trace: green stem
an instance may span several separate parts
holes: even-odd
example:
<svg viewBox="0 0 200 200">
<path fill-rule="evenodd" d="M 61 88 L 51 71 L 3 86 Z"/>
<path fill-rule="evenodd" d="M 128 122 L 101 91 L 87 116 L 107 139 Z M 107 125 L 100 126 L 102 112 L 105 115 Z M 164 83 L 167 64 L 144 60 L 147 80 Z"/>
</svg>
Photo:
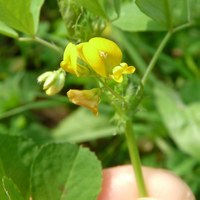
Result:
<svg viewBox="0 0 200 200">
<path fill-rule="evenodd" d="M 140 158 L 137 146 L 137 143 L 134 134 L 131 120 L 127 119 L 126 121 L 125 132 L 127 142 L 130 156 L 132 165 L 133 167 L 135 176 L 138 189 L 139 195 L 141 197 L 148 197 L 148 195 L 145 184 L 143 176 L 142 171 L 141 165 Z"/>
<path fill-rule="evenodd" d="M 128 117 L 124 118 L 123 115 L 123 109 L 121 108 L 126 108 L 125 110 L 128 111 L 127 109 L 127 103 L 124 98 L 117 93 L 108 86 L 106 82 L 105 82 L 100 79 L 98 79 L 109 92 L 116 98 L 120 101 L 124 102 L 123 103 L 122 107 L 119 107 L 119 105 L 115 105 L 115 102 L 114 105 L 115 109 L 118 114 L 125 119 L 125 133 L 128 146 L 129 153 L 131 161 L 135 174 L 137 184 L 140 197 L 147 197 L 147 191 L 145 185 L 143 176 L 142 171 L 139 153 L 138 151 L 137 144 L 133 131 L 132 124 L 131 120 Z"/>
<path fill-rule="evenodd" d="M 173 33 L 175 33 L 186 28 L 190 27 L 193 23 L 192 22 L 188 22 L 188 23 L 178 26 L 175 28 L 174 27 Z"/>
<path fill-rule="evenodd" d="M 45 46 L 53 50 L 62 55 L 62 50 L 54 44 L 51 43 L 43 39 L 36 36 L 34 37 L 21 37 L 17 40 L 22 41 L 29 42 L 34 41 L 43 45 L 44 46 Z"/>
<path fill-rule="evenodd" d="M 191 22 L 191 18 L 190 5 L 190 0 L 188 0 L 186 1 L 187 5 L 187 18 L 188 22 Z"/>
<path fill-rule="evenodd" d="M 154 67 L 156 62 L 157 62 L 158 59 L 160 54 L 168 41 L 170 38 L 172 34 L 172 33 L 170 30 L 165 36 L 159 46 L 151 60 L 147 68 L 147 69 L 144 74 L 141 80 L 142 85 L 144 85 L 145 84 L 150 73 Z"/>
<path fill-rule="evenodd" d="M 160 54 L 169 40 L 173 33 L 175 33 L 181 30 L 191 26 L 193 24 L 190 22 L 188 22 L 175 28 L 171 31 L 168 31 L 167 33 L 161 42 L 155 53 L 150 62 L 141 80 L 142 85 L 144 85 L 145 84 L 148 77 L 150 73 L 154 67 L 156 62 L 157 62 L 158 59 Z"/>
<path fill-rule="evenodd" d="M 124 103 L 125 107 L 126 106 L 126 102 L 122 96 L 117 93 L 111 88 L 109 87 L 107 83 L 100 78 L 97 78 L 98 81 L 110 92 L 113 96 L 117 98 Z"/>
</svg>

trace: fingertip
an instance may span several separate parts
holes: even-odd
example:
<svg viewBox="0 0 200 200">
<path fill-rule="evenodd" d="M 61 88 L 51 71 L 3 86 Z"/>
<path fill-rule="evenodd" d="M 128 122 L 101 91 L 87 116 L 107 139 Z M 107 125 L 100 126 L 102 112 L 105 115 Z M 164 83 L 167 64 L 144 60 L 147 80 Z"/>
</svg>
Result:
<svg viewBox="0 0 200 200">
<path fill-rule="evenodd" d="M 150 198 L 139 198 L 136 183 L 135 177 L 131 165 L 127 165 L 123 166 L 119 166 L 103 170 L 103 181 L 102 190 L 99 196 L 98 200 L 125 200 L 123 199 L 130 200 L 136 199 L 139 200 L 156 200 L 154 199 L 161 200 L 195 200 L 194 196 L 187 184 L 174 174 L 167 170 L 145 167 L 142 168 Z"/>
</svg>

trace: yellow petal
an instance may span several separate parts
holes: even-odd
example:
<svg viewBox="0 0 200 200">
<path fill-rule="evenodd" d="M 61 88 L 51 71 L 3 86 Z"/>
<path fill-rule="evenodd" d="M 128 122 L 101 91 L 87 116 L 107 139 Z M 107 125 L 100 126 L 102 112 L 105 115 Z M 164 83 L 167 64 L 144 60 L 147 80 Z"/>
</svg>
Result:
<svg viewBox="0 0 200 200">
<path fill-rule="evenodd" d="M 120 66 L 118 66 L 114 67 L 112 71 L 113 73 L 110 77 L 117 82 L 120 83 L 123 81 L 123 74 L 129 74 L 134 73 L 135 69 L 136 68 L 132 66 L 128 66 L 127 63 L 120 63 Z"/>
<path fill-rule="evenodd" d="M 109 63 L 106 63 L 111 66 L 113 68 L 115 66 L 119 65 L 119 64 L 121 61 L 122 57 L 122 53 L 120 49 L 117 44 L 110 40 L 103 38 L 99 37 L 95 37 L 91 39 L 90 38 L 89 43 L 92 45 L 98 50 L 100 54 L 104 53 L 107 54 L 107 57 L 105 57 L 105 61 Z"/>
<path fill-rule="evenodd" d="M 115 66 L 117 67 L 114 67 L 112 71 L 113 73 L 113 74 L 117 75 L 121 75 L 123 73 L 124 69 L 120 66 Z"/>
<path fill-rule="evenodd" d="M 121 73 L 125 74 L 129 74 L 134 73 L 135 69 L 135 67 L 133 66 L 128 66 L 128 64 L 126 63 L 120 63 L 121 68 L 122 66 L 123 72 Z"/>
<path fill-rule="evenodd" d="M 91 39 L 90 38 L 89 42 L 83 45 L 83 54 L 85 58 L 90 65 L 94 70 L 96 73 L 104 77 L 108 77 L 109 74 L 111 74 L 113 67 L 120 64 L 122 56 L 122 53 L 119 47 L 112 41 L 104 38 L 96 37 Z"/>
<path fill-rule="evenodd" d="M 77 56 L 78 56 L 77 52 L 76 45 L 75 45 L 71 43 L 69 43 L 66 48 L 64 52 L 63 59 L 63 60 L 60 64 L 61 67 L 66 71 L 70 73 L 78 75 L 77 74 Z"/>
<path fill-rule="evenodd" d="M 117 76 L 115 75 L 111 75 L 110 77 L 115 81 L 119 83 L 121 83 L 123 80 L 123 75 L 122 74 Z"/>
<path fill-rule="evenodd" d="M 114 67 L 112 71 L 113 73 L 110 77 L 117 82 L 120 83 L 123 81 L 123 75 L 122 77 L 123 69 L 121 66 L 117 66 L 115 67 Z"/>
<path fill-rule="evenodd" d="M 135 72 L 135 67 L 131 66 L 127 67 L 123 72 L 123 74 L 131 74 Z"/>
<path fill-rule="evenodd" d="M 82 48 L 82 50 L 84 57 L 86 60 L 86 61 L 94 71 L 98 74 L 103 77 L 106 77 L 106 69 L 105 69 L 106 67 L 104 61 L 99 54 L 98 50 L 92 45 L 88 43 L 85 43 Z"/>
<path fill-rule="evenodd" d="M 87 108 L 92 111 L 95 115 L 98 115 L 98 105 L 100 101 L 100 89 L 96 88 L 95 89 L 87 90 L 72 90 L 72 89 L 67 92 L 67 95 L 70 101 L 75 104 L 78 105 L 83 106 Z"/>
</svg>

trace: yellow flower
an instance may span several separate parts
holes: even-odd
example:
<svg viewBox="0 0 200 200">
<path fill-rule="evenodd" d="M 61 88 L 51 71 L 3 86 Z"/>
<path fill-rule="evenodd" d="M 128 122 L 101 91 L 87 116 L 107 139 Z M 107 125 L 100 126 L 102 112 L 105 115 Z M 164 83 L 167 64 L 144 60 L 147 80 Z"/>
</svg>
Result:
<svg viewBox="0 0 200 200">
<path fill-rule="evenodd" d="M 120 84 L 123 80 L 123 74 L 132 74 L 135 70 L 134 66 L 129 66 L 125 63 L 121 63 L 122 53 L 120 49 L 117 44 L 110 40 L 103 38 L 99 37 L 95 37 L 86 42 L 84 42 L 77 45 L 70 43 L 67 46 L 64 52 L 63 60 L 60 65 L 64 70 L 70 73 L 74 74 L 78 76 L 97 75 L 97 74 L 105 78 L 111 78 Z"/>
<path fill-rule="evenodd" d="M 75 104 L 78 105 L 83 106 L 87 108 L 92 111 L 95 115 L 98 115 L 98 105 L 100 101 L 100 89 L 98 88 L 93 88 L 95 89 L 87 90 L 74 90 L 72 89 L 67 92 L 67 95 L 70 101 Z"/>
<path fill-rule="evenodd" d="M 122 53 L 120 49 L 117 45 L 117 44 L 110 40 L 104 38 L 98 37 L 97 37 L 90 39 L 89 42 L 84 43 L 82 47 L 82 53 L 86 61 L 96 73 L 103 77 L 108 77 L 114 67 L 120 64 L 122 57 Z"/>
<path fill-rule="evenodd" d="M 123 74 L 129 74 L 134 73 L 135 69 L 136 68 L 132 66 L 128 66 L 127 63 L 120 63 L 120 65 L 113 68 L 112 72 L 114 73 L 110 76 L 110 77 L 117 82 L 120 83 L 123 81 Z"/>
<path fill-rule="evenodd" d="M 84 62 L 80 62 L 82 58 L 81 53 L 78 47 L 78 46 L 75 45 L 71 43 L 69 43 L 66 48 L 64 52 L 63 59 L 63 60 L 60 64 L 61 68 L 62 68 L 66 71 L 72 74 L 74 74 L 78 76 L 84 75 L 88 75 L 89 73 L 88 67 L 86 66 Z"/>
</svg>

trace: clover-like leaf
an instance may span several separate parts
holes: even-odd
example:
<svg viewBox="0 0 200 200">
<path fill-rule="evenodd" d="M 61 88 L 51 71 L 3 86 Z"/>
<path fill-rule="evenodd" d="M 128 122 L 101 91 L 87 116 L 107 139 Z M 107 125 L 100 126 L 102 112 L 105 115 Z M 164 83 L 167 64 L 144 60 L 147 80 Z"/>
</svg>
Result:
<svg viewBox="0 0 200 200">
<path fill-rule="evenodd" d="M 86 148 L 81 147 L 68 143 L 53 143 L 47 145 L 43 147 L 38 155 L 35 160 L 32 170 L 32 176 L 31 180 L 32 186 L 32 196 L 33 200 L 94 200 L 97 196 L 100 191 L 101 183 L 101 166 L 95 155 Z"/>
</svg>

